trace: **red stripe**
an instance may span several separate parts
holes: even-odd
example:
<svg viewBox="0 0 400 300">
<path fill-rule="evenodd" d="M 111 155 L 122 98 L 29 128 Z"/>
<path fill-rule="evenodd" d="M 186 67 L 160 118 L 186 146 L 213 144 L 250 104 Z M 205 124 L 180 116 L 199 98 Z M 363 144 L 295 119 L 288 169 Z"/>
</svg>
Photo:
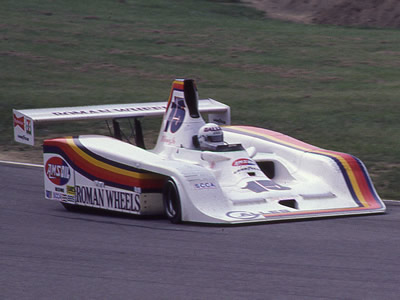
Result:
<svg viewBox="0 0 400 300">
<path fill-rule="evenodd" d="M 322 150 L 322 149 L 294 138 L 284 134 L 274 131 L 262 128 L 255 127 L 249 126 L 232 126 L 233 128 L 235 127 L 240 128 L 264 135 L 267 135 L 273 138 L 278 139 L 282 142 L 284 143 L 288 143 L 294 146 L 296 146 L 300 148 L 305 148 L 304 150 L 310 151 L 315 150 Z"/>
<path fill-rule="evenodd" d="M 170 90 L 170 95 L 169 97 L 167 106 L 166 110 L 167 112 L 170 105 L 172 98 L 172 97 L 174 90 L 184 91 L 184 81 L 174 81 L 172 85 L 171 92 Z"/>
<path fill-rule="evenodd" d="M 338 157 L 345 160 L 349 166 L 351 170 L 344 170 L 347 174 L 347 176 L 350 176 L 349 172 L 353 173 L 355 179 L 359 187 L 359 189 L 363 197 L 364 202 L 368 203 L 369 208 L 378 208 L 382 207 L 380 203 L 376 198 L 369 178 L 365 170 L 363 170 L 356 158 L 348 154 L 327 150 L 308 144 L 286 135 L 271 130 L 249 126 L 233 126 L 230 128 L 240 128 L 258 134 L 264 135 L 268 137 L 270 141 L 279 143 L 303 151 L 307 151 L 319 154 L 324 154 L 332 158 L 338 159 Z M 342 164 L 344 168 L 346 167 Z"/>
<path fill-rule="evenodd" d="M 377 208 L 382 207 L 377 201 L 371 188 L 372 184 L 367 176 L 366 171 L 362 169 L 362 168 L 357 159 L 350 155 L 345 153 L 336 152 L 328 150 L 321 149 L 324 154 L 335 156 L 339 156 L 345 160 L 348 164 L 350 168 L 359 187 L 360 192 L 361 192 L 364 199 L 368 204 L 369 208 Z"/>
<path fill-rule="evenodd" d="M 55 146 L 61 149 L 73 163 L 84 171 L 93 176 L 101 180 L 112 182 L 123 185 L 130 186 L 134 186 L 144 188 L 150 188 L 154 189 L 158 188 L 162 188 L 164 181 L 161 177 L 154 173 L 155 178 L 153 179 L 135 178 L 122 174 L 99 167 L 90 162 L 86 160 L 75 151 L 68 143 L 66 138 L 57 138 L 59 139 L 46 140 L 45 145 L 51 146 Z M 136 174 L 140 175 L 139 173 Z"/>
</svg>

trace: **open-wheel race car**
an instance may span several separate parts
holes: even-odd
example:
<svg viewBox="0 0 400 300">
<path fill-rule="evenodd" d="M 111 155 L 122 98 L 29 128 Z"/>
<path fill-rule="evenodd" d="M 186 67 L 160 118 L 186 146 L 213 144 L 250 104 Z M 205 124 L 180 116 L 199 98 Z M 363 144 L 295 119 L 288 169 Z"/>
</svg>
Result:
<svg viewBox="0 0 400 300">
<path fill-rule="evenodd" d="M 15 140 L 30 145 L 34 144 L 34 124 L 42 122 L 61 122 L 96 119 L 112 120 L 114 137 L 98 135 L 71 136 L 45 140 L 43 145 L 44 161 L 45 198 L 60 201 L 66 208 L 90 207 L 139 215 L 166 215 L 174 224 L 183 221 L 206 223 L 222 223 L 231 224 L 305 218 L 380 213 L 385 211 L 385 206 L 376 192 L 363 163 L 354 156 L 322 149 L 274 131 L 250 126 L 230 126 L 230 107 L 213 99 L 199 99 L 194 81 L 189 79 L 178 79 L 173 82 L 168 102 L 158 102 L 40 109 L 13 110 Z M 145 149 L 142 128 L 139 118 L 163 116 L 161 127 L 155 147 L 149 151 Z M 131 143 L 122 140 L 118 119 L 133 118 L 135 142 Z M 208 114 L 208 124 L 204 120 L 201 113 Z"/>
</svg>

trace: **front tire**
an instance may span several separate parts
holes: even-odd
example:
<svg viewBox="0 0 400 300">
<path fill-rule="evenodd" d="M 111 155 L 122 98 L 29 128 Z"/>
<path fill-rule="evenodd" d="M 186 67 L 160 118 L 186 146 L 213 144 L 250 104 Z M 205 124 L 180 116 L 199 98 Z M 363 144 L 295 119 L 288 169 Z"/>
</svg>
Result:
<svg viewBox="0 0 400 300">
<path fill-rule="evenodd" d="M 171 180 L 168 180 L 164 188 L 163 196 L 164 208 L 165 214 L 170 221 L 175 224 L 180 223 L 182 222 L 181 203 L 179 193 L 176 185 L 174 181 L 170 179 Z"/>
</svg>

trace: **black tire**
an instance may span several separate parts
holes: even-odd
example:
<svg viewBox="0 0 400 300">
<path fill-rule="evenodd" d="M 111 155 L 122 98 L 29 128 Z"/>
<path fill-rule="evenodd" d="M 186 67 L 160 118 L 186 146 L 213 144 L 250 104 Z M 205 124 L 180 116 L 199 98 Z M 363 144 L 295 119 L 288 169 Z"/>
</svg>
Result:
<svg viewBox="0 0 400 300">
<path fill-rule="evenodd" d="M 181 223 L 182 221 L 181 206 L 180 198 L 178 190 L 174 181 L 170 179 L 171 180 L 168 180 L 164 187 L 163 196 L 164 208 L 165 214 L 170 221 L 175 224 Z"/>
<path fill-rule="evenodd" d="M 61 202 L 61 203 L 64 207 L 67 210 L 72 212 L 76 212 L 79 211 L 79 206 L 69 203 Z"/>
</svg>

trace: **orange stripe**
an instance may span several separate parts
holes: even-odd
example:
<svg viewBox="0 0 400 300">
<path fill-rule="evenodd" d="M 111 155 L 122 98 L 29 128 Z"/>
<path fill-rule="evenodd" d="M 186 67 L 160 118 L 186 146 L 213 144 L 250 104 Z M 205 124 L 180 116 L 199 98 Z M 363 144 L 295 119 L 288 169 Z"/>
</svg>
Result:
<svg viewBox="0 0 400 300">
<path fill-rule="evenodd" d="M 65 138 L 62 138 L 44 141 L 46 145 L 59 147 L 75 165 L 74 169 L 79 169 L 100 180 L 111 182 L 113 182 L 119 185 L 132 186 L 136 186 L 144 188 L 159 188 L 163 186 L 163 176 L 153 173 L 147 173 L 149 172 L 142 173 L 120 168 L 95 159 L 84 152 L 74 143 L 72 137 Z"/>
<path fill-rule="evenodd" d="M 179 90 L 183 91 L 184 89 L 184 81 L 181 81 L 175 80 L 172 85 L 168 101 L 167 105 L 167 109 L 166 110 L 167 112 L 170 105 L 172 99 L 173 91 L 175 90 Z"/>
<path fill-rule="evenodd" d="M 236 130 L 240 132 L 259 135 L 266 138 L 271 141 L 300 150 L 313 153 L 325 155 L 329 157 L 334 158 L 339 161 L 347 175 L 353 190 L 358 200 L 365 208 L 378 208 L 382 206 L 377 200 L 374 195 L 375 192 L 371 190 L 372 185 L 366 173 L 358 163 L 356 158 L 348 154 L 326 150 L 320 148 L 303 142 L 283 134 L 273 131 L 265 129 L 248 126 L 228 126 L 225 128 Z"/>
</svg>

